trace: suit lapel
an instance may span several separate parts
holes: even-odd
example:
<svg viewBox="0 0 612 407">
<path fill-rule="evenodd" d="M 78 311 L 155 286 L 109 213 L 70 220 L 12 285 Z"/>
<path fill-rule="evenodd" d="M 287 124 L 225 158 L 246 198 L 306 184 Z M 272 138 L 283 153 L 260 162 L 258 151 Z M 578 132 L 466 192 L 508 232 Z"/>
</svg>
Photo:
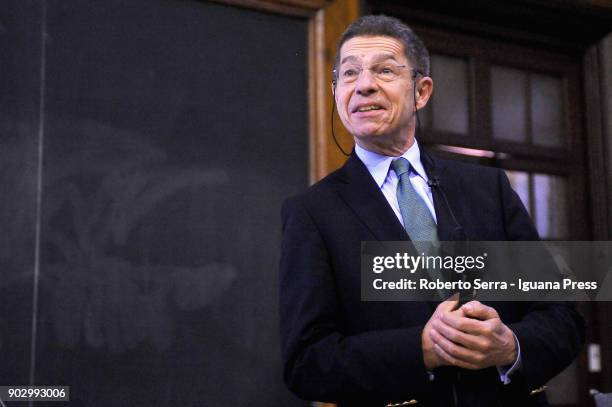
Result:
<svg viewBox="0 0 612 407">
<path fill-rule="evenodd" d="M 446 165 L 444 161 L 433 157 L 428 154 L 421 147 L 421 160 L 429 179 L 433 181 L 437 181 L 438 186 L 432 187 L 432 195 L 437 219 L 438 235 L 440 241 L 466 240 L 465 232 L 461 227 L 456 218 L 460 218 L 459 207 L 455 205 L 451 207 L 457 195 L 456 189 L 450 178 L 450 174 L 446 172 Z"/>
<path fill-rule="evenodd" d="M 339 190 L 340 196 L 378 240 L 402 241 L 409 240 L 407 234 L 380 189 L 363 163 L 354 152 L 340 171 L 340 178 L 343 183 Z"/>
<path fill-rule="evenodd" d="M 361 160 L 353 152 L 341 170 L 339 175 L 342 183 L 339 192 L 345 202 L 378 240 L 409 240 L 408 236 L 380 189 Z M 466 240 L 465 233 L 455 218 L 460 219 L 459 207 L 456 205 L 450 208 L 456 200 L 457 192 L 447 171 L 445 161 L 430 156 L 421 146 L 421 161 L 430 180 L 439 180 L 439 186 L 432 188 L 432 194 L 437 220 L 439 241 Z"/>
</svg>

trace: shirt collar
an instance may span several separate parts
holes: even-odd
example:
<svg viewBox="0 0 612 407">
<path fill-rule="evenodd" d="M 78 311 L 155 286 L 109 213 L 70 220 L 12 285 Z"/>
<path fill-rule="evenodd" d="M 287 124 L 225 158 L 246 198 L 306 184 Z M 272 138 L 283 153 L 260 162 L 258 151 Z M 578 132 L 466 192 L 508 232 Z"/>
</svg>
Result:
<svg viewBox="0 0 612 407">
<path fill-rule="evenodd" d="M 355 153 L 364 164 L 372 176 L 379 187 L 381 187 L 387 177 L 391 163 L 396 157 L 385 156 L 365 149 L 356 144 L 355 147 Z M 416 138 L 414 144 L 401 156 L 408 160 L 413 168 L 420 177 L 427 181 L 428 179 L 420 158 L 420 150 Z"/>
</svg>

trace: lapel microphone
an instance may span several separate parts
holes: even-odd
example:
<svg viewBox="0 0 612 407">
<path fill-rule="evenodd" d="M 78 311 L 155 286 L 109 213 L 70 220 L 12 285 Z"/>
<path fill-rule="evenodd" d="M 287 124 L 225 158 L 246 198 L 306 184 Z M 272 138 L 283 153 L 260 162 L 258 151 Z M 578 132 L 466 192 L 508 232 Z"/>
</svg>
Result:
<svg viewBox="0 0 612 407">
<path fill-rule="evenodd" d="M 465 231 L 461 225 L 458 221 L 443 189 L 440 178 L 436 175 L 432 175 L 426 184 L 431 188 L 435 188 L 440 194 L 444 202 L 455 225 L 455 229 L 453 231 L 453 240 L 465 241 L 469 239 Z"/>
<path fill-rule="evenodd" d="M 431 188 L 436 188 L 440 187 L 440 181 L 439 177 L 435 176 L 434 176 L 427 180 L 427 185 Z"/>
</svg>

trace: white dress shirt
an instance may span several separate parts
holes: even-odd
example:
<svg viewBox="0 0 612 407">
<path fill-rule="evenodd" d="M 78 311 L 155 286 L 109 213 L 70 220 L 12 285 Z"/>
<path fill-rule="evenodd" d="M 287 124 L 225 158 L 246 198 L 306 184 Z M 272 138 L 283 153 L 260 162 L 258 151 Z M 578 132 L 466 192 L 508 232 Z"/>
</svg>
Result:
<svg viewBox="0 0 612 407">
<path fill-rule="evenodd" d="M 355 152 L 360 159 L 365 165 L 379 187 L 395 213 L 399 221 L 404 225 L 397 198 L 397 187 L 399 179 L 397 175 L 391 166 L 392 161 L 398 158 L 383 155 L 369 151 L 356 144 Z M 401 156 L 409 161 L 414 171 L 411 171 L 409 175 L 411 183 L 415 190 L 426 204 L 436 223 L 437 221 L 431 189 L 428 184 L 428 178 L 420 159 L 420 152 L 418 144 L 415 139 L 413 145 Z"/>
</svg>

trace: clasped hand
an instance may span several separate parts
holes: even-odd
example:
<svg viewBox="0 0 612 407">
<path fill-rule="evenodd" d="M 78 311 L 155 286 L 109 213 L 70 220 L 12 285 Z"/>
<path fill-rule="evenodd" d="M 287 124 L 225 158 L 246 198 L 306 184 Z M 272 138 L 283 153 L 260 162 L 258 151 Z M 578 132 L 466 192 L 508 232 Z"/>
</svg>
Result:
<svg viewBox="0 0 612 407">
<path fill-rule="evenodd" d="M 458 308 L 458 300 L 450 299 L 440 304 L 425 326 L 422 335 L 423 356 L 426 368 L 430 370 L 438 366 L 447 365 L 475 370 L 495 366 L 505 366 L 513 364 L 517 356 L 516 343 L 514 335 L 510 329 L 502 322 L 496 310 L 477 301 L 471 301 Z"/>
</svg>

